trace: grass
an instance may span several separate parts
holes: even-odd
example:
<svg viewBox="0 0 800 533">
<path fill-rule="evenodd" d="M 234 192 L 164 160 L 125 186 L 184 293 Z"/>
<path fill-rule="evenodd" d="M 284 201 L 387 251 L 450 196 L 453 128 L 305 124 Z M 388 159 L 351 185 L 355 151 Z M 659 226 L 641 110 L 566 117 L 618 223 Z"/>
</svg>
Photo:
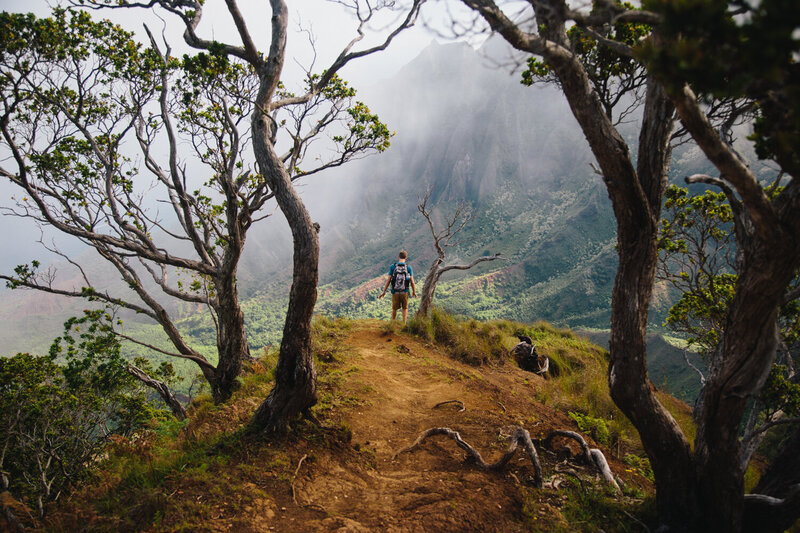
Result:
<svg viewBox="0 0 800 533">
<path fill-rule="evenodd" d="M 539 533 L 567 533 L 604 531 L 608 533 L 623 533 L 644 531 L 647 523 L 655 520 L 655 511 L 652 500 L 618 499 L 604 489 L 583 488 L 572 478 L 565 478 L 560 490 L 520 488 L 520 517 L 528 527 L 529 531 Z"/>
<path fill-rule="evenodd" d="M 508 358 L 508 349 L 516 343 L 507 326 L 510 322 L 503 321 L 481 322 L 474 320 L 459 320 L 455 317 L 435 307 L 431 311 L 429 317 L 421 317 L 416 315 L 409 320 L 405 330 L 428 341 L 436 343 L 443 346 L 453 358 L 475 366 L 493 363 L 505 363 Z"/>
</svg>

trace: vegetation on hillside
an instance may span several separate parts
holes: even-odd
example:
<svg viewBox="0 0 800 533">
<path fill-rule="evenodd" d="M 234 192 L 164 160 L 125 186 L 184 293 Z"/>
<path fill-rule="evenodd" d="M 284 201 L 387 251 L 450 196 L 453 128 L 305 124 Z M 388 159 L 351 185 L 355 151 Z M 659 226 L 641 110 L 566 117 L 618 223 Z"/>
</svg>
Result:
<svg viewBox="0 0 800 533">
<path fill-rule="evenodd" d="M 579 431 L 605 449 L 615 472 L 624 482 L 624 497 L 615 497 L 593 481 L 591 473 L 576 466 L 578 478 L 559 474 L 548 451 L 542 449 L 546 478 L 556 485 L 537 490 L 515 482 L 512 477 L 491 477 L 481 483 L 488 495 L 497 490 L 503 510 L 490 501 L 474 500 L 463 511 L 477 521 L 483 512 L 495 512 L 528 531 L 635 531 L 636 521 L 652 519 L 647 497 L 652 491 L 648 464 L 633 430 L 618 413 L 602 387 L 606 356 L 603 350 L 569 332 L 543 323 L 528 325 L 506 321 L 486 323 L 458 320 L 434 308 L 429 321 L 416 320 L 403 333 L 397 323 L 379 327 L 374 323 L 319 317 L 313 323 L 313 346 L 320 379 L 319 403 L 313 409 L 314 418 L 295 425 L 286 440 L 272 441 L 266 446 L 246 437 L 243 430 L 253 410 L 272 384 L 278 351 L 264 348 L 256 372 L 244 376 L 232 402 L 217 406 L 207 394 L 193 399 L 188 420 L 161 419 L 134 433 L 119 434 L 106 443 L 84 483 L 71 484 L 72 497 L 46 507 L 49 511 L 40 525 L 49 529 L 71 529 L 80 524 L 93 530 L 194 530 L 215 524 L 247 530 L 279 525 L 292 518 L 294 531 L 330 519 L 306 501 L 312 493 L 319 502 L 326 501 L 313 488 L 333 467 L 367 480 L 389 467 L 384 432 L 367 433 L 363 425 L 388 422 L 363 418 L 359 413 L 384 411 L 395 387 L 373 377 L 363 349 L 384 349 L 403 368 L 415 369 L 442 387 L 464 384 L 465 419 L 449 421 L 492 450 L 504 447 L 502 428 L 509 423 L 525 425 L 537 439 L 550 427 Z M 508 353 L 518 334 L 529 334 L 558 370 L 547 380 L 515 369 Z M 415 420 L 393 416 L 394 449 L 413 439 Z M 469 482 L 470 467 L 441 458 L 437 467 L 460 479 L 453 488 Z M 356 514 L 343 514 L 366 524 L 392 516 L 370 516 L 365 508 Z M 428 452 L 421 451 L 403 459 L 403 468 L 415 469 Z M 451 495 L 448 506 L 468 505 L 466 497 L 459 489 Z M 522 482 L 530 473 L 522 464 L 510 468 Z M 690 424 L 687 407 L 675 404 L 677 415 Z M 443 421 L 454 417 L 446 409 L 430 412 Z M 492 414 L 477 416 L 484 401 Z M 341 494 L 335 485 L 327 485 L 332 494 Z M 397 520 L 411 519 L 398 509 Z"/>
</svg>

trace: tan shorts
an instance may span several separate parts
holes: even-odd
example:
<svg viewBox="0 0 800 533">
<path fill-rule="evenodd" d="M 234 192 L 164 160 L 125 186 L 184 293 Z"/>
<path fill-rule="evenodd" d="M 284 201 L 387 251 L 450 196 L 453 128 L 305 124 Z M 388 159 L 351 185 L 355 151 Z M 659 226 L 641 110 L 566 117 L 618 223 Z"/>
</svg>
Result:
<svg viewBox="0 0 800 533">
<path fill-rule="evenodd" d="M 397 293 L 392 293 L 392 310 L 395 311 L 399 309 L 408 309 L 409 293 L 407 292 L 401 292 Z"/>
</svg>

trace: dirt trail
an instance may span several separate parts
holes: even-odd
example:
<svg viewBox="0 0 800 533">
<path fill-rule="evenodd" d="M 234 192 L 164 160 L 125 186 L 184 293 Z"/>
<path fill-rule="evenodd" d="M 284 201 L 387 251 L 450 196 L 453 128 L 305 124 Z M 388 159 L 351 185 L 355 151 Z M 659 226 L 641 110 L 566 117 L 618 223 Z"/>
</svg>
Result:
<svg viewBox="0 0 800 533">
<path fill-rule="evenodd" d="M 413 442 L 424 429 L 446 426 L 457 431 L 491 463 L 505 452 L 515 428 L 522 424 L 536 440 L 556 429 L 575 429 L 567 415 L 535 400 L 549 397 L 555 384 L 510 364 L 475 368 L 451 359 L 441 348 L 405 334 L 388 334 L 382 321 L 358 321 L 340 342 L 344 351 L 320 371 L 320 391 L 325 397 L 319 407 L 326 429 L 305 422 L 299 435 L 277 445 L 257 441 L 239 442 L 232 434 L 249 420 L 268 388 L 215 408 L 203 403 L 174 443 L 174 453 L 159 456 L 164 479 L 150 488 L 139 489 L 138 480 L 156 475 L 151 461 L 149 473 L 132 467 L 131 481 L 113 471 L 106 474 L 100 492 L 88 487 L 74 497 L 75 504 L 65 504 L 50 530 L 77 531 L 193 531 L 214 533 L 325 532 L 464 532 L 573 531 L 576 524 L 568 524 L 561 512 L 567 504 L 568 491 L 549 488 L 530 490 L 533 473 L 529 458 L 519 452 L 500 474 L 481 471 L 450 438 L 432 437 L 414 450 L 394 455 Z M 134 460 L 153 461 L 148 445 L 123 441 L 118 446 Z M 555 452 L 538 448 L 546 482 L 555 476 Z M 623 464 L 606 453 L 613 471 L 632 481 Z M 219 442 L 193 453 L 195 444 L 214 438 L 221 435 Z M 104 514 L 95 503 L 100 496 L 112 512 Z M 583 468 L 581 477 L 589 481 L 595 474 Z M 463 412 L 458 404 L 434 405 L 451 400 L 463 402 Z"/>
<path fill-rule="evenodd" d="M 369 392 L 364 403 L 356 407 L 347 421 L 352 430 L 353 442 L 365 458 L 364 464 L 337 468 L 322 463 L 309 471 L 296 483 L 303 502 L 326 512 L 328 518 L 305 520 L 306 530 L 329 531 L 526 531 L 520 519 L 519 484 L 533 475 L 528 460 L 519 455 L 505 474 L 486 473 L 471 465 L 463 464 L 464 454 L 453 441 L 444 439 L 425 443 L 418 449 L 393 459 L 395 453 L 412 442 L 422 430 L 435 426 L 447 426 L 457 430 L 490 461 L 503 452 L 508 444 L 501 434 L 510 434 L 519 421 L 515 413 L 530 411 L 537 378 L 510 366 L 479 370 L 455 361 L 420 341 L 406 336 L 386 334 L 374 324 L 358 327 L 346 342 L 359 351 L 354 363 L 357 369 L 347 384 Z M 456 403 L 433 409 L 436 403 L 459 399 L 466 408 L 463 412 Z"/>
</svg>

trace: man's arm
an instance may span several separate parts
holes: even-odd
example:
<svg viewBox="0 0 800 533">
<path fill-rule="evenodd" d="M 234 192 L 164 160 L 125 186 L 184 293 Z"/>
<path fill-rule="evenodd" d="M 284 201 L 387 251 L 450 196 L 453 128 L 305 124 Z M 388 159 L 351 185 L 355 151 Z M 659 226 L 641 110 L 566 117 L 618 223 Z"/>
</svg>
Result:
<svg viewBox="0 0 800 533">
<path fill-rule="evenodd" d="M 389 276 L 386 281 L 385 285 L 384 285 L 382 293 L 378 296 L 379 299 L 385 296 L 387 290 L 391 282 L 391 277 Z"/>
<path fill-rule="evenodd" d="M 410 278 L 410 285 L 412 289 L 412 297 L 416 298 L 417 296 L 416 292 L 416 288 L 414 279 L 413 274 Z"/>
</svg>

